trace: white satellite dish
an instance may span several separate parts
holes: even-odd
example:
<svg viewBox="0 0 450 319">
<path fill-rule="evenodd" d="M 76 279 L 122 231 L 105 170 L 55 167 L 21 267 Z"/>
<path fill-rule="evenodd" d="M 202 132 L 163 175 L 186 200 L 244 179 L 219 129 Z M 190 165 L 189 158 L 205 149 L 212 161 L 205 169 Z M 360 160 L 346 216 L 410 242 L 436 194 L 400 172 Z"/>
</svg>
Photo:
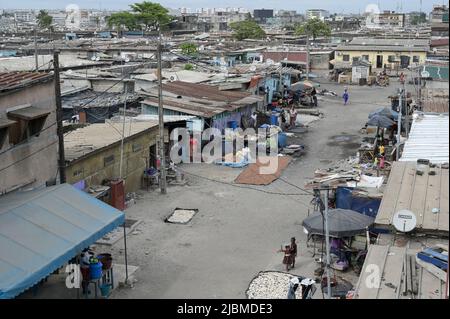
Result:
<svg viewBox="0 0 450 319">
<path fill-rule="evenodd" d="M 425 78 L 429 78 L 430 77 L 430 73 L 427 71 L 425 70 L 421 72 L 421 77 Z"/>
<path fill-rule="evenodd" d="M 124 60 L 126 63 L 130 62 L 130 60 L 127 56 Z"/>
<path fill-rule="evenodd" d="M 254 66 L 251 66 L 249 70 L 252 72 L 255 72 L 256 70 L 256 66 L 252 65 Z"/>
<path fill-rule="evenodd" d="M 400 210 L 394 214 L 393 220 L 393 224 L 396 230 L 402 232 L 409 232 L 413 230 L 416 227 L 417 221 L 415 214 L 411 211 L 407 210 Z"/>
</svg>

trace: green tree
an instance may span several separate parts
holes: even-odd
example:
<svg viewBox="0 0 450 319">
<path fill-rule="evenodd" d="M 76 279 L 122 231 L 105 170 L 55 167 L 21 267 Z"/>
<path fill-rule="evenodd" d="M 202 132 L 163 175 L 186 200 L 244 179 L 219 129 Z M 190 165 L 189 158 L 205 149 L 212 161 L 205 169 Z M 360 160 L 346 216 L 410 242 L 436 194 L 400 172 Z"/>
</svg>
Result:
<svg viewBox="0 0 450 319">
<path fill-rule="evenodd" d="M 322 36 L 328 37 L 331 36 L 331 29 L 328 24 L 318 19 L 311 19 L 296 28 L 295 33 L 297 35 L 307 35 L 308 37 L 312 37 L 314 42 L 317 37 Z"/>
<path fill-rule="evenodd" d="M 40 10 L 38 15 L 37 16 L 37 20 L 39 28 L 44 29 L 50 29 L 51 25 L 53 21 L 53 17 L 49 15 L 47 11 L 45 10 Z"/>
<path fill-rule="evenodd" d="M 169 11 L 158 3 L 154 3 L 147 1 L 140 3 L 135 3 L 130 6 L 136 17 L 138 24 L 144 25 L 144 30 L 147 31 L 160 25 L 162 28 L 166 25 L 171 22 L 171 17 L 168 13 Z"/>
<path fill-rule="evenodd" d="M 251 20 L 245 20 L 247 21 L 242 21 L 238 22 L 230 23 L 230 27 L 233 31 L 233 35 L 237 40 L 250 39 L 261 39 L 265 38 L 266 34 L 264 31 L 255 21 Z"/>
<path fill-rule="evenodd" d="M 107 23 L 109 27 L 117 27 L 118 31 L 120 31 L 124 28 L 128 29 L 129 30 L 135 30 L 137 27 L 137 21 L 135 15 L 129 12 L 123 11 L 124 12 L 119 12 L 111 14 L 112 15 L 107 18 Z"/>
<path fill-rule="evenodd" d="M 185 55 L 192 56 L 196 56 L 198 52 L 198 50 L 197 46 L 193 43 L 184 43 L 180 45 L 180 48 L 183 54 Z"/>
</svg>

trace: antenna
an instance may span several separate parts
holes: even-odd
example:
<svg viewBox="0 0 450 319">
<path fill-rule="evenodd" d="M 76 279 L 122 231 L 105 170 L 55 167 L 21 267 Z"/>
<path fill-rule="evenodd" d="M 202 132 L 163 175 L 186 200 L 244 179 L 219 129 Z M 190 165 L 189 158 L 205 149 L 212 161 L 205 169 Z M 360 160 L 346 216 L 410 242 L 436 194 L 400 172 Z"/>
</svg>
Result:
<svg viewBox="0 0 450 319">
<path fill-rule="evenodd" d="M 393 219 L 393 225 L 397 231 L 406 233 L 411 231 L 416 228 L 417 220 L 415 215 L 412 211 L 408 210 L 401 210 L 394 214 Z"/>
</svg>

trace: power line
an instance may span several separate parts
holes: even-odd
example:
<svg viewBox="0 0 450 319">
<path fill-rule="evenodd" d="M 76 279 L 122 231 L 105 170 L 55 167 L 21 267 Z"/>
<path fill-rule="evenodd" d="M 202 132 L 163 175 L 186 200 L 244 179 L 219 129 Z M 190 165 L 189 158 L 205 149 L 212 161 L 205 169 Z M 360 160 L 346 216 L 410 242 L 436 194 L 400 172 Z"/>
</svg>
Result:
<svg viewBox="0 0 450 319">
<path fill-rule="evenodd" d="M 180 170 L 184 173 L 188 175 L 190 175 L 203 179 L 213 182 L 222 184 L 226 185 L 243 189 L 248 189 L 272 195 L 294 196 L 309 196 L 312 194 L 308 193 L 286 193 L 274 192 L 256 188 L 255 187 L 243 186 L 223 181 L 213 179 L 203 176 L 192 173 L 189 173 L 182 169 L 178 168 Z"/>
<path fill-rule="evenodd" d="M 10 151 L 30 141 L 28 140 L 30 139 L 25 139 L 20 142 L 16 144 L 15 144 L 11 147 L 1 152 L 0 151 L 0 155 L 1 155 Z M 54 122 L 45 128 L 34 134 L 33 136 L 38 135 L 50 128 L 56 125 L 58 123 Z"/>
<path fill-rule="evenodd" d="M 58 140 L 55 141 L 40 149 L 32 153 L 27 156 L 16 161 L 5 167 L 0 169 L 0 173 L 1 172 L 15 165 L 16 164 L 25 160 L 40 152 L 57 143 L 58 143 Z"/>
</svg>

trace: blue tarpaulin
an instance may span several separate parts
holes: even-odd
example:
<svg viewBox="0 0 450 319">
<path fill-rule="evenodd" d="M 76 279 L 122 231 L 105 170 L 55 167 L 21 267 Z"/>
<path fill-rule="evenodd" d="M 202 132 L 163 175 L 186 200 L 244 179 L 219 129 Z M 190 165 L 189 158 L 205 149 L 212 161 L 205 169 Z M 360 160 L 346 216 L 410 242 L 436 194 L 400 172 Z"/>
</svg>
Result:
<svg viewBox="0 0 450 319">
<path fill-rule="evenodd" d="M 349 187 L 338 187 L 336 190 L 336 208 L 347 209 L 359 212 L 359 213 L 375 218 L 378 212 L 379 207 L 381 203 L 381 199 L 377 199 L 364 196 L 359 196 L 354 193 L 354 189 Z"/>
<path fill-rule="evenodd" d="M 85 248 L 94 243 L 106 234 L 124 223 L 126 217 L 122 212 L 67 184 L 63 184 L 55 186 L 26 192 L 17 192 L 6 195 L 0 197 L 0 299 L 14 298 L 27 289 L 33 286 L 52 273 L 78 254 Z"/>
</svg>

